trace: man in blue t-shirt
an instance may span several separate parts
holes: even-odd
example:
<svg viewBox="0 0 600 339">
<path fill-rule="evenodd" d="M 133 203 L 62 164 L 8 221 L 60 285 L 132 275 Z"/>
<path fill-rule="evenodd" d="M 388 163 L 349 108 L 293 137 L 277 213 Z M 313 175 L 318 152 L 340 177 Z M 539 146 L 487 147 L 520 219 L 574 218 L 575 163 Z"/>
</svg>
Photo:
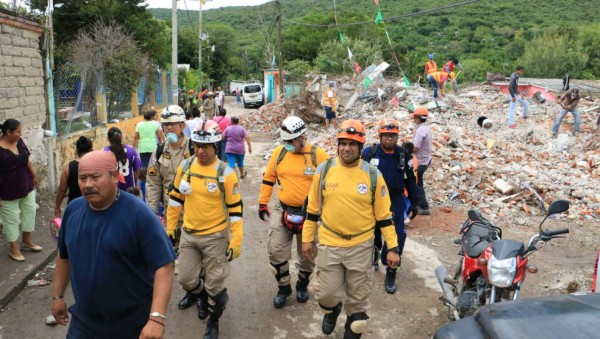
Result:
<svg viewBox="0 0 600 339">
<path fill-rule="evenodd" d="M 410 203 L 410 216 L 412 220 L 417 214 L 417 186 L 412 164 L 412 152 L 397 145 L 399 130 L 399 121 L 389 118 L 385 118 L 379 122 L 378 130 L 380 138 L 380 143 L 365 148 L 362 152 L 362 158 L 366 161 L 377 167 L 382 174 L 388 188 L 391 201 L 391 207 L 393 214 L 393 221 L 398 239 L 399 256 L 402 255 L 407 235 L 404 225 L 404 217 L 407 206 L 404 197 L 404 190 L 406 189 Z M 380 253 L 382 263 L 387 266 L 387 244 L 382 247 L 381 232 L 376 226 L 375 231 L 374 265 L 377 269 Z M 397 267 L 386 266 L 385 289 L 387 293 L 394 294 L 396 290 L 395 276 L 400 263 Z"/>
<path fill-rule="evenodd" d="M 103 338 L 162 338 L 164 334 L 167 307 L 169 302 L 173 278 L 173 264 L 176 256 L 164 229 L 152 211 L 139 199 L 118 189 L 119 172 L 116 158 L 112 152 L 94 151 L 85 155 L 79 162 L 78 182 L 84 197 L 75 199 L 67 206 L 59 233 L 58 246 L 59 254 L 57 258 L 52 300 L 52 312 L 59 324 L 66 325 L 68 320 L 67 305 L 62 298 L 70 280 L 75 301 L 74 305 L 69 308 L 72 318 L 67 337 L 72 338 L 94 337 Z"/>
</svg>

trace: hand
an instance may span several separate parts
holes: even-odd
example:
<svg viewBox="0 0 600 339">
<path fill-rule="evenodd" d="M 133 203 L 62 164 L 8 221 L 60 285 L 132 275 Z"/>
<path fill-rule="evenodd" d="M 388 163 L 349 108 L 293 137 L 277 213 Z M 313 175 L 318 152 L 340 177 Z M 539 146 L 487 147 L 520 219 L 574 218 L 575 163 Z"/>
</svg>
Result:
<svg viewBox="0 0 600 339">
<path fill-rule="evenodd" d="M 68 321 L 68 317 L 67 306 L 64 300 L 60 299 L 58 300 L 53 300 L 52 303 L 52 314 L 58 323 L 62 325 L 66 325 Z"/>
<path fill-rule="evenodd" d="M 393 267 L 398 266 L 400 262 L 401 258 L 400 257 L 397 253 L 389 251 L 388 252 L 386 257 L 388 265 L 388 266 Z"/>
<path fill-rule="evenodd" d="M 311 258 L 312 260 L 314 256 L 313 249 L 313 242 L 303 242 L 302 245 L 302 251 L 303 257 L 310 260 Z"/>
<path fill-rule="evenodd" d="M 251 154 L 252 153 L 252 149 L 250 147 L 249 149 L 249 153 Z"/>
<path fill-rule="evenodd" d="M 265 215 L 270 218 L 270 214 L 268 206 L 265 204 L 259 204 L 259 217 L 261 220 L 266 221 L 265 216 Z"/>
<path fill-rule="evenodd" d="M 151 320 L 149 320 L 144 327 L 139 337 L 141 339 L 159 339 L 163 338 L 165 329 L 165 326 Z M 165 321 L 163 320 L 157 320 L 163 322 Z"/>
<path fill-rule="evenodd" d="M 227 251 L 227 255 L 228 259 L 229 262 L 239 257 L 241 253 L 241 247 L 235 246 L 230 246 Z"/>
<path fill-rule="evenodd" d="M 512 100 L 513 103 L 516 102 L 516 96 L 513 96 L 511 100 Z"/>
<path fill-rule="evenodd" d="M 416 204 L 412 204 L 411 202 L 411 206 L 409 211 L 408 216 L 410 220 L 414 219 L 418 214 L 418 206 Z"/>
<path fill-rule="evenodd" d="M 175 244 L 176 242 L 175 229 L 167 229 L 167 234 L 172 244 Z"/>
<path fill-rule="evenodd" d="M 60 218 L 61 214 L 62 211 L 60 207 L 55 207 L 54 214 L 55 217 Z M 1 203 L 0 206 L 1 208 Z"/>
</svg>

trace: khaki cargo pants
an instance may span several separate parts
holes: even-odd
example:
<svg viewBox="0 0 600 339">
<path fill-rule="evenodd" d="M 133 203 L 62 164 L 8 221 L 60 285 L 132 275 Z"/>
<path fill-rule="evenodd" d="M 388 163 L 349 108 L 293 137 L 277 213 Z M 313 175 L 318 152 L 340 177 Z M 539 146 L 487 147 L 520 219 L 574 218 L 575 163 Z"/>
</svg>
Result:
<svg viewBox="0 0 600 339">
<path fill-rule="evenodd" d="M 278 265 L 277 270 L 279 274 L 289 271 L 289 261 L 292 255 L 291 253 L 294 235 L 290 232 L 286 226 L 282 224 L 282 218 L 283 210 L 279 202 L 277 206 L 271 214 L 270 221 L 270 229 L 268 233 L 268 245 L 269 259 L 273 269 L 273 265 Z M 295 265 L 298 271 L 302 271 L 312 273 L 315 266 L 314 259 L 307 259 L 302 256 L 302 234 L 296 234 L 296 251 L 297 261 Z M 279 287 L 290 284 L 290 275 L 288 274 L 281 277 L 278 282 Z M 312 253 L 316 253 L 315 249 Z"/>
<path fill-rule="evenodd" d="M 334 307 L 345 298 L 345 309 L 347 314 L 366 312 L 370 307 L 369 297 L 373 289 L 372 284 L 373 273 L 372 266 L 373 238 L 353 247 L 336 247 L 318 244 L 318 256 L 316 260 L 317 270 L 316 275 L 315 296 L 321 306 Z"/>
<path fill-rule="evenodd" d="M 225 288 L 224 284 L 225 280 L 229 275 L 230 271 L 227 255 L 227 250 L 229 246 L 229 233 L 226 228 L 225 230 L 206 235 L 195 236 L 184 231 L 182 231 L 179 247 L 179 257 L 177 261 L 179 274 L 179 281 L 184 290 L 196 294 L 200 292 L 204 283 L 204 288 L 209 295 L 214 296 L 220 292 Z M 200 276 L 204 273 L 203 277 Z"/>
</svg>

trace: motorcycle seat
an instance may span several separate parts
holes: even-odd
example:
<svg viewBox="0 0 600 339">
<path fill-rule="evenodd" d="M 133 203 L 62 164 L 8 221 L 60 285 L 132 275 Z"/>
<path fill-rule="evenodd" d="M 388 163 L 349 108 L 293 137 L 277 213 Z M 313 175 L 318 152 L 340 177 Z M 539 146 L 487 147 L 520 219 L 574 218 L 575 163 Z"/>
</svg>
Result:
<svg viewBox="0 0 600 339">
<path fill-rule="evenodd" d="M 465 236 L 465 248 L 467 256 L 474 258 L 478 257 L 489 244 L 490 228 L 484 224 L 475 222 L 470 227 Z"/>
</svg>

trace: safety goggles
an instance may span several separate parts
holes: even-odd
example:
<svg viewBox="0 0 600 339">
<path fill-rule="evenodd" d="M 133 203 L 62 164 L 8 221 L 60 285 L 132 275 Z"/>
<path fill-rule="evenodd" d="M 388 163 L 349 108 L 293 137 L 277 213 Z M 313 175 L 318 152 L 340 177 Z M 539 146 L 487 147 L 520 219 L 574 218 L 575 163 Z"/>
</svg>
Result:
<svg viewBox="0 0 600 339">
<path fill-rule="evenodd" d="M 337 133 L 341 133 L 345 132 L 351 135 L 358 135 L 361 137 L 362 137 L 366 134 L 364 133 L 359 131 L 355 128 L 353 127 L 349 127 L 345 129 L 339 129 L 338 128 Z"/>
<path fill-rule="evenodd" d="M 288 144 L 292 144 L 297 140 L 299 140 L 299 138 L 293 138 L 295 139 L 287 140 L 283 140 L 284 143 Z"/>
<path fill-rule="evenodd" d="M 380 129 L 391 130 L 395 129 L 399 129 L 399 126 L 396 125 L 392 123 L 390 123 L 386 125 L 382 125 L 378 128 Z"/>
<path fill-rule="evenodd" d="M 288 129 L 285 125 L 281 125 L 280 129 L 290 134 L 294 134 L 300 132 L 304 127 L 305 126 L 300 126 L 297 128 L 292 130 Z"/>
<path fill-rule="evenodd" d="M 167 119 L 172 116 L 179 116 L 180 114 L 168 112 L 167 110 L 167 112 L 163 112 L 161 115 L 162 120 L 163 119 Z"/>
</svg>

